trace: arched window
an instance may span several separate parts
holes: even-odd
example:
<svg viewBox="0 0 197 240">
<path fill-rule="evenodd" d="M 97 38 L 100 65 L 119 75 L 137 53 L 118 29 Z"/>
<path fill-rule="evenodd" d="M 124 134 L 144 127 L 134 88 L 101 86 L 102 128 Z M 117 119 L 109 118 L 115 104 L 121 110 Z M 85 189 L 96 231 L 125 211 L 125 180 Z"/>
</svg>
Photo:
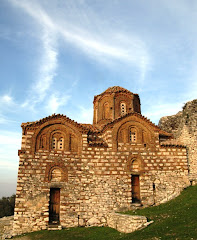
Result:
<svg viewBox="0 0 197 240">
<path fill-rule="evenodd" d="M 131 143 L 133 143 L 137 142 L 137 134 L 136 129 L 132 128 L 130 128 L 129 135 L 129 139 Z"/>
<path fill-rule="evenodd" d="M 61 181 L 62 175 L 61 170 L 58 168 L 54 168 L 51 172 L 51 178 L 50 176 L 51 180 L 52 181 Z"/>
<path fill-rule="evenodd" d="M 109 103 L 107 101 L 105 104 L 104 102 L 103 109 L 103 119 L 109 119 L 110 117 L 109 107 Z"/>
<path fill-rule="evenodd" d="M 63 150 L 63 145 L 64 141 L 63 137 L 61 137 L 58 142 L 58 148 L 59 150 Z"/>
<path fill-rule="evenodd" d="M 57 140 L 54 136 L 52 139 L 52 149 L 56 149 L 57 147 Z"/>
<path fill-rule="evenodd" d="M 95 118 L 97 124 L 98 118 L 98 108 L 96 108 L 95 111 Z"/>
<path fill-rule="evenodd" d="M 64 148 L 64 138 L 63 138 L 61 133 L 55 133 L 52 138 L 52 149 L 55 150 L 63 150 Z"/>
<path fill-rule="evenodd" d="M 125 115 L 126 113 L 126 103 L 122 102 L 120 104 L 120 108 L 121 116 Z"/>
<path fill-rule="evenodd" d="M 46 147 L 46 135 L 42 135 L 40 138 L 40 144 L 39 148 L 41 149 L 45 149 Z"/>
<path fill-rule="evenodd" d="M 137 159 L 133 159 L 131 163 L 131 171 L 134 172 L 138 172 L 139 170 L 139 165 Z"/>
</svg>

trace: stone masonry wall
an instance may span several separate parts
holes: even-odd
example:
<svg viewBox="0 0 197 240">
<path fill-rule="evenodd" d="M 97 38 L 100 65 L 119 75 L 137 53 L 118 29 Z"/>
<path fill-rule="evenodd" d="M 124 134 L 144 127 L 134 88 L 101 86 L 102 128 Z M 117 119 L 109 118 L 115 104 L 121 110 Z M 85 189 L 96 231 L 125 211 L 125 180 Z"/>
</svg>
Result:
<svg viewBox="0 0 197 240">
<path fill-rule="evenodd" d="M 182 147 L 168 147 L 160 146 L 159 141 L 156 139 L 154 144 L 146 147 L 142 144 L 136 143 L 133 144 L 121 143 L 116 150 L 112 143 L 112 129 L 104 133 L 104 138 L 109 147 L 103 147 L 97 146 L 93 147 L 88 144 L 87 135 L 82 134 L 82 150 L 81 154 L 72 152 L 40 150 L 34 154 L 31 151 L 33 131 L 27 132 L 22 141 L 22 150 L 20 152 L 20 157 L 18 177 L 16 197 L 16 203 L 14 219 L 14 233 L 18 234 L 47 228 L 49 221 L 49 202 L 50 188 L 60 188 L 60 223 L 63 227 L 82 226 L 90 225 L 91 219 L 96 219 L 98 225 L 106 225 L 109 214 L 115 211 L 120 211 L 130 209 L 132 200 L 131 191 L 131 173 L 128 169 L 128 162 L 131 156 L 141 159 L 143 166 L 140 175 L 140 189 L 141 201 L 144 206 L 148 206 L 158 204 L 176 194 L 178 195 L 183 188 L 189 185 L 188 178 L 188 165 L 187 161 L 186 148 Z M 49 166 L 59 166 L 65 174 L 64 181 L 50 181 L 49 170 Z M 154 138 L 158 139 L 157 133 Z"/>
</svg>

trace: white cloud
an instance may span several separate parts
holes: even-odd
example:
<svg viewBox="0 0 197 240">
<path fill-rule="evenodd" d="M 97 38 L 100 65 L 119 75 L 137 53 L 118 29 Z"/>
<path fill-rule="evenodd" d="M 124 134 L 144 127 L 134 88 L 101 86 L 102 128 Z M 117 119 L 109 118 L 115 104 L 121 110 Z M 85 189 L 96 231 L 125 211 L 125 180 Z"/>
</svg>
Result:
<svg viewBox="0 0 197 240">
<path fill-rule="evenodd" d="M 79 112 L 75 118 L 77 122 L 82 123 L 88 123 L 92 124 L 93 120 L 93 108 L 86 108 L 82 106 L 79 106 Z"/>
<path fill-rule="evenodd" d="M 11 103 L 12 101 L 12 97 L 9 96 L 9 95 L 5 95 L 2 97 L 2 101 L 5 103 Z"/>
<path fill-rule="evenodd" d="M 47 92 L 50 88 L 53 82 L 53 80 L 56 74 L 57 64 L 57 59 L 58 53 L 56 45 L 56 35 L 54 25 L 50 18 L 35 1 L 34 3 L 28 1 L 22 0 L 19 1 L 15 0 L 11 0 L 10 3 L 16 6 L 21 8 L 32 17 L 37 21 L 38 21 L 41 28 L 39 37 L 41 41 L 42 46 L 41 47 L 42 51 L 40 55 L 40 59 L 38 59 L 39 65 L 38 73 L 35 81 L 30 92 L 32 93 L 28 97 L 29 99 L 24 102 L 20 107 L 26 107 L 31 108 L 34 112 L 34 108 L 36 104 L 42 102 L 46 96 Z"/>
<path fill-rule="evenodd" d="M 143 113 L 143 115 L 150 119 L 153 122 L 157 124 L 160 118 L 166 116 L 170 116 L 176 114 L 180 111 L 182 110 L 183 105 L 184 104 L 179 102 L 177 103 L 163 103 L 165 104 L 161 103 L 155 104 L 155 105 L 150 107 L 150 108 L 147 112 Z"/>
<path fill-rule="evenodd" d="M 73 28 L 66 28 L 60 25 L 61 26 L 57 26 L 59 33 L 63 36 L 65 41 L 69 41 L 70 42 L 81 49 L 82 51 L 100 62 L 103 62 L 107 64 L 116 64 L 116 63 L 120 64 L 121 62 L 129 66 L 133 66 L 137 68 L 141 73 L 141 77 L 144 79 L 147 70 L 149 70 L 151 66 L 151 58 L 149 53 L 143 41 L 142 41 L 137 37 L 133 35 L 114 32 L 110 32 L 110 36 L 107 32 L 103 32 L 101 37 L 95 34 L 90 33 L 83 29 L 78 30 Z"/>
<path fill-rule="evenodd" d="M 36 93 L 37 93 L 39 97 L 36 101 L 42 101 L 44 98 L 48 89 L 50 89 L 51 85 L 56 74 L 57 64 L 57 56 L 58 54 L 56 48 L 56 40 L 52 33 L 46 29 L 42 38 L 43 48 L 42 56 L 40 66 L 38 80 L 33 88 Z"/>
<path fill-rule="evenodd" d="M 41 72 L 43 72 L 40 79 L 36 85 L 36 89 L 40 89 L 39 92 L 44 92 L 48 89 L 47 85 L 50 86 L 57 66 L 57 48 L 52 47 L 51 41 L 52 35 L 56 42 L 57 37 L 61 36 L 65 41 L 78 48 L 85 54 L 90 57 L 109 66 L 116 64 L 126 64 L 135 67 L 140 73 L 140 82 L 143 82 L 147 71 L 151 68 L 152 60 L 150 54 L 145 43 L 134 34 L 133 33 L 123 32 L 119 29 L 115 29 L 111 28 L 110 24 L 106 22 L 102 19 L 84 3 L 83 10 L 75 4 L 71 4 L 71 6 L 63 5 L 64 14 L 60 11 L 63 9 L 56 9 L 56 13 L 51 13 L 47 7 L 43 8 L 40 2 L 37 1 L 31 2 L 23 0 L 10 0 L 12 4 L 20 7 L 37 21 L 45 30 L 46 35 L 43 39 L 43 42 L 46 48 L 43 53 L 46 58 L 49 57 L 45 64 L 42 63 Z M 101 25 L 104 27 L 94 28 L 99 26 Z M 87 21 L 79 21 L 83 19 Z"/>
<path fill-rule="evenodd" d="M 57 113 L 58 110 L 60 106 L 66 105 L 66 104 L 70 98 L 69 94 L 68 96 L 59 97 L 57 94 L 52 94 L 49 99 L 48 101 L 47 108 L 46 106 L 47 110 L 47 111 L 49 114 L 56 113 Z"/>
<path fill-rule="evenodd" d="M 1 96 L 0 97 L 0 123 L 7 124 L 13 122 L 17 122 L 14 120 L 12 120 L 5 115 L 8 113 L 9 113 L 9 114 L 17 111 L 19 106 L 18 105 L 13 97 L 9 94 L 5 94 Z"/>
<path fill-rule="evenodd" d="M 4 104 L 9 105 L 10 105 L 14 103 L 13 100 L 13 98 L 8 94 L 6 94 L 0 97 L 0 104 L 6 105 Z"/>
</svg>

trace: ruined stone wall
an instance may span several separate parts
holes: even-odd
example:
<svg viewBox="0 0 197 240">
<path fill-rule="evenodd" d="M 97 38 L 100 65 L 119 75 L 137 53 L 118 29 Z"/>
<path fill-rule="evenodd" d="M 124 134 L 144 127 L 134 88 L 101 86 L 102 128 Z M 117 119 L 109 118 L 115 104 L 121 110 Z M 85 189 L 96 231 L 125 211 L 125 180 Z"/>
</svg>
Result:
<svg viewBox="0 0 197 240">
<path fill-rule="evenodd" d="M 120 232 L 129 233 L 143 228 L 147 226 L 153 222 L 147 222 L 147 218 L 144 216 L 135 216 L 123 214 L 115 213 L 113 213 L 108 215 L 107 222 L 109 227 L 117 229 Z"/>
<path fill-rule="evenodd" d="M 190 180 L 194 182 L 195 184 L 197 181 L 197 99 L 196 99 L 185 104 L 182 111 L 181 111 L 175 115 L 171 116 L 167 116 L 160 119 L 159 123 L 159 127 L 164 130 L 168 132 L 173 133 L 175 138 L 187 146 L 190 176 Z"/>
</svg>

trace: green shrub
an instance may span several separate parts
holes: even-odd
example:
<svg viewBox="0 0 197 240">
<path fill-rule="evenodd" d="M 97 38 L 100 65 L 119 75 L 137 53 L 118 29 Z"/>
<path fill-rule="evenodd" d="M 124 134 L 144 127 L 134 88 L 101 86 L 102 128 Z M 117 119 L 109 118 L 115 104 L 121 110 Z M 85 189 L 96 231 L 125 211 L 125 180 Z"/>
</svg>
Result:
<svg viewBox="0 0 197 240">
<path fill-rule="evenodd" d="M 0 200 L 0 218 L 6 216 L 10 216 L 14 214 L 15 200 L 15 194 L 14 194 L 10 197 L 2 197 Z"/>
</svg>

